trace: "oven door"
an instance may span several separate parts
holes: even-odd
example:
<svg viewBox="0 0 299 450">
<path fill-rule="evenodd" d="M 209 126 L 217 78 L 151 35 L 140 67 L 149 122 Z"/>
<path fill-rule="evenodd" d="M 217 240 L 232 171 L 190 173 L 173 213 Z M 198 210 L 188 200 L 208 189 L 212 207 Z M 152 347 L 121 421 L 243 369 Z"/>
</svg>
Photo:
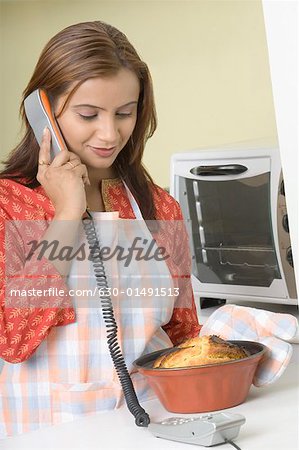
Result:
<svg viewBox="0 0 299 450">
<path fill-rule="evenodd" d="M 276 208 L 279 173 L 270 156 L 248 158 L 248 152 L 246 158 L 230 158 L 218 159 L 214 156 L 203 160 L 199 153 L 196 159 L 185 161 L 180 166 L 180 173 L 176 177 L 176 193 L 186 219 L 190 238 L 194 275 L 199 281 L 199 291 L 201 296 L 221 296 L 229 294 L 251 297 L 287 298 L 287 293 L 276 253 Z"/>
</svg>

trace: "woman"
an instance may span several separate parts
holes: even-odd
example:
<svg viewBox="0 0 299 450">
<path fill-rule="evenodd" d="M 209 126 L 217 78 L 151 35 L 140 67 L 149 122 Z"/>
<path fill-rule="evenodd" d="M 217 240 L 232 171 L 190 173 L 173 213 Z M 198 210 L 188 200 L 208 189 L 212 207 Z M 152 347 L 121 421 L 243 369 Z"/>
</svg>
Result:
<svg viewBox="0 0 299 450">
<path fill-rule="evenodd" d="M 130 219 L 133 225 L 146 220 L 172 223 L 170 228 L 155 234 L 156 244 L 162 245 L 168 256 L 160 272 L 171 274 L 163 279 L 169 295 L 165 300 L 157 291 L 154 299 L 147 285 L 148 307 L 128 308 L 116 298 L 115 316 L 119 327 L 118 337 L 129 372 L 133 371 L 132 362 L 143 353 L 174 345 L 200 333 L 190 280 L 190 261 L 187 237 L 180 208 L 175 200 L 154 183 L 141 162 L 146 141 L 155 132 L 156 120 L 151 79 L 148 69 L 124 34 L 107 24 L 98 21 L 77 24 L 66 28 L 53 37 L 43 50 L 24 94 L 21 111 L 26 130 L 24 138 L 10 155 L 0 176 L 1 259 L 0 357 L 6 361 L 0 377 L 0 436 L 4 437 L 75 419 L 79 416 L 117 407 L 123 402 L 122 391 L 107 348 L 105 325 L 100 312 L 70 294 L 70 288 L 96 285 L 90 261 L 76 261 L 72 258 L 53 258 L 52 248 L 45 248 L 42 255 L 32 251 L 32 241 L 56 242 L 56 252 L 62 252 L 82 242 L 81 220 L 87 207 L 98 222 L 100 230 L 104 230 L 107 220 Z M 49 130 L 45 129 L 41 146 L 37 142 L 25 116 L 24 99 L 39 87 L 47 93 L 67 146 L 51 162 L 50 157 L 51 136 Z M 149 262 L 138 260 L 127 265 L 114 260 L 106 261 L 112 284 L 117 271 L 117 283 L 123 284 L 125 278 L 138 289 L 144 288 L 146 279 L 156 284 L 157 278 L 148 276 Z M 145 381 L 134 372 L 132 377 L 140 401 L 151 396 Z M 127 229 L 119 239 L 125 240 L 129 233 Z M 147 228 L 142 227 L 147 240 L 149 236 Z M 42 296 L 35 289 L 43 287 Z M 173 285 L 178 287 L 173 296 Z M 180 270 L 184 266 L 184 277 Z"/>
</svg>

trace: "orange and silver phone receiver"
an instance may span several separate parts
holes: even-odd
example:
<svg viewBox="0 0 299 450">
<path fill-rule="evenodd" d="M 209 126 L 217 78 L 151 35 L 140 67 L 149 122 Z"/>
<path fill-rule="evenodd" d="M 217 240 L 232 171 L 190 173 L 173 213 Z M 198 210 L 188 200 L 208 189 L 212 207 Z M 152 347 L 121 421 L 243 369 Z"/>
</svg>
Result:
<svg viewBox="0 0 299 450">
<path fill-rule="evenodd" d="M 24 102 L 25 112 L 28 120 L 32 128 L 38 143 L 41 145 L 44 127 L 48 127 L 51 133 L 51 161 L 63 148 L 67 148 L 55 118 L 48 98 L 44 90 L 40 89 L 37 89 L 27 96 Z"/>
</svg>

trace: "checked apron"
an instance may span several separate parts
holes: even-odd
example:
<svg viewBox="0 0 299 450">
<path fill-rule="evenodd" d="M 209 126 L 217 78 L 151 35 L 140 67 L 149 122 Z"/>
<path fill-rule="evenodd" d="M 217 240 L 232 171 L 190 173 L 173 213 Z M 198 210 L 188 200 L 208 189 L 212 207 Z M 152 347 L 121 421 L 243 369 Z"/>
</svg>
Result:
<svg viewBox="0 0 299 450">
<path fill-rule="evenodd" d="M 5 363 L 0 376 L 0 439 L 60 423 L 72 421 L 84 415 L 93 414 L 119 407 L 124 401 L 122 390 L 108 350 L 105 324 L 103 320 L 99 294 L 91 261 L 85 257 L 84 261 L 73 260 L 68 280 L 68 287 L 76 293 L 72 298 L 76 314 L 76 322 L 65 326 L 53 327 L 47 337 L 28 360 L 18 364 Z M 116 321 L 118 325 L 118 340 L 129 371 L 133 371 L 133 361 L 143 354 L 173 345 L 161 326 L 169 322 L 173 311 L 175 296 L 159 296 L 159 290 L 162 286 L 168 293 L 173 287 L 173 281 L 165 261 L 148 261 L 131 259 L 130 261 L 114 256 L 104 262 L 109 286 L 113 291 L 112 297 Z M 92 213 L 102 247 L 128 248 L 128 240 L 132 243 L 134 236 L 138 236 L 138 242 L 145 247 L 151 243 L 152 254 L 156 246 L 133 196 L 125 185 L 136 220 L 120 219 L 117 212 L 96 212 Z M 143 377 L 134 371 L 132 378 L 139 401 L 144 401 L 154 396 Z M 86 237 L 82 226 L 78 238 L 78 244 L 83 243 L 88 250 Z M 95 295 L 83 295 L 84 289 L 92 290 Z M 155 294 L 147 295 L 150 287 Z"/>
</svg>

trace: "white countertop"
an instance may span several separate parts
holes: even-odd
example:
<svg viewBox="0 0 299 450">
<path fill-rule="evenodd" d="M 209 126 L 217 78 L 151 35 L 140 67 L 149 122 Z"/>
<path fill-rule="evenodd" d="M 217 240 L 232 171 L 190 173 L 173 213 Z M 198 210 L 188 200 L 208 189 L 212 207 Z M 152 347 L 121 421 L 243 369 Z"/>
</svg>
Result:
<svg viewBox="0 0 299 450">
<path fill-rule="evenodd" d="M 70 423 L 58 425 L 4 440 L 0 442 L 0 448 L 7 450 L 34 450 L 91 449 L 162 450 L 191 450 L 191 448 L 201 448 L 185 444 L 155 438 L 146 428 L 140 428 L 135 425 L 133 416 L 127 411 L 126 406 L 117 410 L 86 417 Z M 298 374 L 299 352 L 299 345 L 294 345 L 295 349 L 291 362 L 282 377 L 269 387 L 257 388 L 252 385 L 246 402 L 227 411 L 243 414 L 246 418 L 246 423 L 241 427 L 239 437 L 234 441 L 243 450 L 298 450 L 298 415 L 299 393 Z M 152 400 L 142 405 L 150 415 L 152 421 L 158 421 L 176 414 L 165 411 L 158 401 Z M 229 444 L 224 444 L 218 449 L 229 450 L 234 448 Z"/>
<path fill-rule="evenodd" d="M 190 450 L 194 448 L 205 448 L 188 444 L 184 444 L 157 438 L 152 435 L 147 428 L 140 428 L 135 425 L 134 418 L 128 411 L 125 406 L 117 410 L 92 415 L 69 423 L 57 425 L 0 441 L 0 448 L 6 450 L 42 450 L 86 449 L 149 450 Z M 299 363 L 299 344 L 293 344 L 294 351 L 290 364 L 280 379 L 268 387 L 258 388 L 251 386 L 248 398 L 243 404 L 227 410 L 227 411 L 244 415 L 247 422 L 241 426 L 240 433 L 235 442 L 243 450 L 298 450 L 299 446 L 298 424 L 299 420 L 298 408 L 299 404 Z M 159 421 L 177 414 L 167 412 L 161 405 L 157 399 L 141 404 L 149 414 L 152 421 Z M 210 308 L 206 310 L 199 311 L 202 320 L 214 310 Z M 234 449 L 229 443 L 216 448 L 225 450 Z"/>
</svg>

